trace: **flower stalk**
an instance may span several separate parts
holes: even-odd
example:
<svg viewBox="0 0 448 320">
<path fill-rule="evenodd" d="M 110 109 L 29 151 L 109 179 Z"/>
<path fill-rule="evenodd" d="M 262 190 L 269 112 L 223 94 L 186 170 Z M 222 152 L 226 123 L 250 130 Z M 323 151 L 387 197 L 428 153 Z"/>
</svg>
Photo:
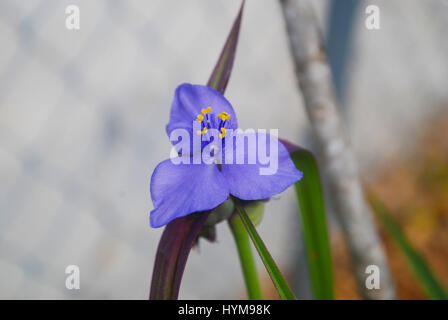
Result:
<svg viewBox="0 0 448 320">
<path fill-rule="evenodd" d="M 267 270 L 282 300 L 296 300 L 296 298 L 286 281 L 282 275 L 279 269 L 266 247 L 263 241 L 260 237 L 246 211 L 239 200 L 235 198 L 233 198 L 238 213 L 245 227 Z"/>
<path fill-rule="evenodd" d="M 260 287 L 258 275 L 256 265 L 253 254 L 250 242 L 250 238 L 240 217 L 234 214 L 228 219 L 228 223 L 234 237 L 238 252 L 245 281 L 248 297 L 251 300 L 262 300 L 263 298 L 262 292 Z"/>
</svg>

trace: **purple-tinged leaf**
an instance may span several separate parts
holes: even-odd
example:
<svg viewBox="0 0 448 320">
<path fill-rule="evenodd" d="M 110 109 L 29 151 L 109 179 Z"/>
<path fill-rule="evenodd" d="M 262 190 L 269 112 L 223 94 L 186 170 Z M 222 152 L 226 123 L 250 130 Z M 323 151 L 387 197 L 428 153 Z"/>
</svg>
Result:
<svg viewBox="0 0 448 320">
<path fill-rule="evenodd" d="M 183 274 L 188 257 L 192 247 L 196 240 L 200 231 L 211 211 L 210 212 L 191 214 L 181 218 L 175 219 L 166 226 L 159 243 L 155 261 L 149 298 L 154 300 L 177 299 Z M 235 56 L 242 15 L 244 4 L 244 0 L 242 4 L 228 37 L 220 56 L 207 85 L 222 93 L 225 91 L 232 69 Z"/>
<path fill-rule="evenodd" d="M 291 154 L 297 151 L 302 149 L 302 148 L 292 143 L 285 139 L 279 138 L 278 140 L 286 147 L 287 151 Z"/>
<path fill-rule="evenodd" d="M 175 219 L 167 225 L 163 233 L 158 246 L 151 284 L 151 289 L 149 299 L 154 300 L 177 300 L 181 281 L 187 260 L 192 247 L 203 225 L 207 219 L 211 211 L 210 212 L 193 214 L 180 218 Z"/>
<path fill-rule="evenodd" d="M 222 93 L 225 91 L 228 81 L 230 77 L 236 52 L 237 45 L 243 10 L 245 1 L 243 0 L 238 14 L 234 22 L 225 44 L 223 48 L 218 61 L 208 81 L 207 85 Z"/>
</svg>

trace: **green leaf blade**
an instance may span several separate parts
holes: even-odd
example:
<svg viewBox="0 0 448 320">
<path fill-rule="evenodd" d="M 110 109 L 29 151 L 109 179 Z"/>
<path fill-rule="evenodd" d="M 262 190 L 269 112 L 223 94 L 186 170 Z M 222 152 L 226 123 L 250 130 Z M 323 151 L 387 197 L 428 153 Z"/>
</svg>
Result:
<svg viewBox="0 0 448 320">
<path fill-rule="evenodd" d="M 314 299 L 325 300 L 329 300 L 334 299 L 334 284 L 330 244 L 327 227 L 324 201 L 318 167 L 314 157 L 310 151 L 298 148 L 290 154 L 293 161 L 297 168 L 304 173 L 304 177 L 295 184 L 296 194 L 298 200 L 309 269 Z"/>
</svg>

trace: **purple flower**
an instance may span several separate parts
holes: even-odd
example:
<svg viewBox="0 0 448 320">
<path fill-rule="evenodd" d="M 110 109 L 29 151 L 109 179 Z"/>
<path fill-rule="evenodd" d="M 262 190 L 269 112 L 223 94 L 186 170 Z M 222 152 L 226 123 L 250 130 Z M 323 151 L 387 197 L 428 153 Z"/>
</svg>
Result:
<svg viewBox="0 0 448 320">
<path fill-rule="evenodd" d="M 154 207 L 150 215 L 150 225 L 155 228 L 163 226 L 175 219 L 192 213 L 213 209 L 228 199 L 230 195 L 243 200 L 262 200 L 282 192 L 301 178 L 302 174 L 294 165 L 285 147 L 274 136 L 261 132 L 240 133 L 238 129 L 237 118 L 231 105 L 222 94 L 207 86 L 187 84 L 182 84 L 176 90 L 171 110 L 170 120 L 165 129 L 170 137 L 178 131 L 188 133 L 187 139 L 184 135 L 181 143 L 174 144 L 179 156 L 166 160 L 158 164 L 151 177 L 150 191 Z M 269 168 L 267 161 L 267 149 L 272 160 L 276 162 L 277 167 Z"/>
</svg>

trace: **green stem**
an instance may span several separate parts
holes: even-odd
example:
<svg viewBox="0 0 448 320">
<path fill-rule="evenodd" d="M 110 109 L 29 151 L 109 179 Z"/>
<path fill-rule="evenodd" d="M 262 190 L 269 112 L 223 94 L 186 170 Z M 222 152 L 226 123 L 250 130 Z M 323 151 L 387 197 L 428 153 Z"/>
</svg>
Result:
<svg viewBox="0 0 448 320">
<path fill-rule="evenodd" d="M 252 222 L 246 212 L 244 208 L 237 199 L 234 199 L 234 202 L 240 217 L 243 223 L 266 268 L 280 296 L 282 300 L 294 300 L 296 299 L 294 295 L 281 273 L 272 257 L 268 251 L 264 243 L 258 234 Z"/>
<path fill-rule="evenodd" d="M 236 244 L 247 289 L 248 297 L 251 300 L 263 300 L 263 298 L 258 278 L 257 270 L 255 261 L 253 255 L 249 237 L 246 231 L 243 223 L 238 215 L 233 215 L 228 221 L 229 225 L 234 237 Z"/>
</svg>

